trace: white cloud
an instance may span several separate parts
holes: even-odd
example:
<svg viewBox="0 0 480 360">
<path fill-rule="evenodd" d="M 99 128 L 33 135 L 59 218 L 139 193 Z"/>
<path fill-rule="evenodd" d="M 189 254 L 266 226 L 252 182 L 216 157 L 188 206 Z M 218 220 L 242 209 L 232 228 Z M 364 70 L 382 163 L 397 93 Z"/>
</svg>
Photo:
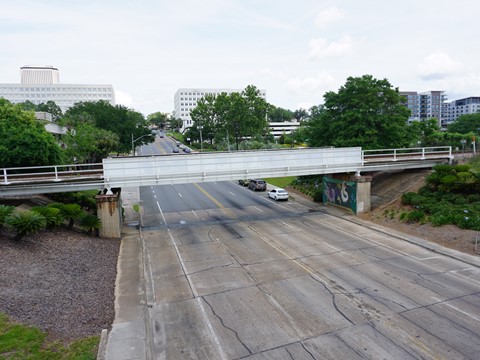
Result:
<svg viewBox="0 0 480 360">
<path fill-rule="evenodd" d="M 437 79 L 442 79 L 455 74 L 462 70 L 463 65 L 462 63 L 451 58 L 447 53 L 441 52 L 437 52 L 429 55 L 419 64 L 418 68 L 418 72 L 420 77 L 426 80 Z"/>
<path fill-rule="evenodd" d="M 287 83 L 288 89 L 296 93 L 303 94 L 320 93 L 322 94 L 333 86 L 335 82 L 335 78 L 326 71 L 321 72 L 321 73 L 314 77 L 298 78 L 299 77 L 291 78 Z"/>
<path fill-rule="evenodd" d="M 317 16 L 315 20 L 315 25 L 320 28 L 325 28 L 334 23 L 344 18 L 344 14 L 343 11 L 335 7 L 330 7 L 320 12 Z"/>
<path fill-rule="evenodd" d="M 328 57 L 342 56 L 351 52 L 353 47 L 352 44 L 352 38 L 348 35 L 344 35 L 337 41 L 333 41 L 329 43 L 326 39 L 323 38 L 311 39 L 309 43 L 310 55 L 312 58 L 317 59 Z"/>
</svg>

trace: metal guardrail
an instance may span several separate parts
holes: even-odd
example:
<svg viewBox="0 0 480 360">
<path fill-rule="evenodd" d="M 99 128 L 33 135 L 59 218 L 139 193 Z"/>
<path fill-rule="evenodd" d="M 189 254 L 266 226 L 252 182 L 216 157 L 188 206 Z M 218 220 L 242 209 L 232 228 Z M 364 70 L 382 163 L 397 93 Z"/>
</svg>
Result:
<svg viewBox="0 0 480 360">
<path fill-rule="evenodd" d="M 148 184 L 183 183 L 241 178 L 247 176 L 252 177 L 298 175 L 321 173 L 373 171 L 407 168 L 433 166 L 435 161 L 453 159 L 451 147 L 427 147 L 425 148 L 406 148 L 370 150 L 361 150 L 361 157 L 354 157 L 356 161 L 350 163 L 344 162 L 338 165 L 334 163 L 323 165 L 310 166 L 298 163 L 282 166 L 275 165 L 267 168 L 263 167 L 253 167 L 249 163 L 249 169 L 242 172 L 238 170 L 231 171 L 220 168 L 207 173 L 203 171 L 182 171 L 169 174 L 165 169 L 144 175 L 137 167 L 133 168 L 134 172 L 128 176 L 112 179 L 107 179 L 103 163 L 85 164 L 75 164 L 29 167 L 0 168 L 0 194 L 18 193 L 23 192 L 27 194 L 66 191 L 75 191 L 89 189 L 99 189 L 126 186 L 136 186 Z M 133 158 L 127 158 L 132 165 L 125 162 L 124 166 L 136 166 L 147 158 L 152 159 L 174 161 L 187 158 L 174 155 L 139 156 L 137 161 L 132 162 Z M 215 157 L 215 153 L 188 154 L 188 159 L 197 160 L 211 159 Z M 297 149 L 292 149 L 288 156 L 303 152 Z M 276 150 L 271 150 L 269 154 L 274 154 Z M 328 149 L 327 152 L 331 153 L 332 149 Z"/>
</svg>

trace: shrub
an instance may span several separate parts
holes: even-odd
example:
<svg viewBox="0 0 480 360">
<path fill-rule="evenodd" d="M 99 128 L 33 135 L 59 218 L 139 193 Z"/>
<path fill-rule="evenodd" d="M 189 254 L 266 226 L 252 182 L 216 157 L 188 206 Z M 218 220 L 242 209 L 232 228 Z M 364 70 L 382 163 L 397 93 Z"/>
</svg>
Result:
<svg viewBox="0 0 480 360">
<path fill-rule="evenodd" d="M 413 205 L 414 203 L 413 201 L 415 197 L 419 197 L 417 196 L 419 195 L 413 192 L 406 192 L 408 193 L 404 193 L 401 197 L 401 200 L 402 204 L 407 205 Z"/>
<path fill-rule="evenodd" d="M 101 227 L 101 222 L 99 218 L 97 216 L 93 215 L 86 215 L 80 219 L 80 226 L 87 231 L 88 235 L 89 234 L 97 233 L 98 231 Z"/>
<path fill-rule="evenodd" d="M 4 224 L 5 218 L 11 214 L 12 214 L 15 209 L 15 207 L 13 206 L 4 205 L 0 205 L 0 227 Z"/>
<path fill-rule="evenodd" d="M 28 211 L 21 211 L 15 212 L 5 218 L 5 224 L 8 228 L 12 229 L 17 232 L 13 240 L 19 241 L 26 235 L 44 229 L 46 226 L 46 221 L 45 217 L 38 213 L 30 210 Z"/>
<path fill-rule="evenodd" d="M 69 220 L 69 223 L 67 227 L 68 229 L 72 229 L 74 224 L 75 220 L 83 218 L 85 215 L 85 211 L 81 209 L 80 205 L 76 204 L 63 204 L 60 209 L 61 213 L 64 217 L 64 218 Z"/>
<path fill-rule="evenodd" d="M 46 218 L 46 227 L 49 228 L 57 226 L 60 226 L 65 220 L 62 214 L 61 213 L 59 208 L 44 206 L 36 206 L 38 207 L 33 207 L 31 210 L 36 212 L 40 214 Z"/>
<path fill-rule="evenodd" d="M 48 207 L 51 207 L 58 208 L 63 218 L 69 221 L 67 228 L 72 230 L 75 220 L 80 219 L 86 215 L 85 211 L 77 204 L 69 204 L 53 203 L 48 205 Z"/>
<path fill-rule="evenodd" d="M 403 217 L 402 221 L 403 220 L 408 223 L 412 223 L 417 222 L 424 223 L 426 219 L 425 218 L 425 213 L 419 210 L 414 210 L 407 213 L 403 213 L 401 217 L 402 218 Z"/>
<path fill-rule="evenodd" d="M 313 196 L 313 200 L 316 202 L 323 202 L 323 191 L 322 189 L 318 189 L 314 191 Z"/>
</svg>

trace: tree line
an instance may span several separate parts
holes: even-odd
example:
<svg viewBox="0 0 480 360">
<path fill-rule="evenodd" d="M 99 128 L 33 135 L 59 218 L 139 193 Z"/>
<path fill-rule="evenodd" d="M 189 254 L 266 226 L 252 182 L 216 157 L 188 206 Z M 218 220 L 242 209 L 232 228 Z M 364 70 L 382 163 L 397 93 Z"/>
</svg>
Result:
<svg viewBox="0 0 480 360">
<path fill-rule="evenodd" d="M 455 146 L 470 145 L 480 133 L 480 114 L 463 115 L 445 131 L 440 131 L 437 118 L 407 123 L 411 111 L 404 105 L 405 99 L 386 79 L 375 79 L 371 74 L 358 77 L 349 77 L 346 82 L 337 92 L 332 91 L 325 93 L 323 103 L 310 108 L 293 111 L 273 106 L 260 96 L 260 91 L 251 84 L 239 93 L 208 95 L 199 100 L 190 114 L 194 124 L 183 133 L 193 141 L 218 150 L 233 147 L 237 149 L 301 145 L 314 147 L 331 146 L 341 147 L 358 146 L 368 149 L 450 145 Z M 160 112 L 152 113 L 145 118 L 141 113 L 121 105 L 112 105 L 106 101 L 86 102 L 77 103 L 63 114 L 60 108 L 52 101 L 37 105 L 30 102 L 15 104 L 0 98 L 0 167 L 15 167 L 59 164 L 99 162 L 108 155 L 129 153 L 134 139 L 136 146 L 154 141 L 151 127 L 167 128 L 178 132 L 182 127 L 182 120 Z M 48 111 L 56 123 L 67 128 L 67 134 L 62 136 L 61 143 L 45 130 L 43 124 L 35 119 L 34 111 Z M 294 119 L 301 123 L 299 128 L 291 134 L 285 134 L 274 140 L 269 130 L 269 122 L 289 121 Z"/>
</svg>

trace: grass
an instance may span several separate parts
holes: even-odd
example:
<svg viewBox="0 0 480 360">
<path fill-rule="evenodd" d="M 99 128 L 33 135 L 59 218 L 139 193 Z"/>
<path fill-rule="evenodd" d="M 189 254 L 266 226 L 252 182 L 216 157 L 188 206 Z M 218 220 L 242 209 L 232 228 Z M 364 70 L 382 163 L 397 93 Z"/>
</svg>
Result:
<svg viewBox="0 0 480 360">
<path fill-rule="evenodd" d="M 264 179 L 267 183 L 280 188 L 284 188 L 290 184 L 298 177 L 292 176 L 289 177 L 273 178 L 264 178 Z"/>
<path fill-rule="evenodd" d="M 100 336 L 90 337 L 74 341 L 70 345 L 66 347 L 60 343 L 46 340 L 47 334 L 34 327 L 27 326 L 10 321 L 6 315 L 0 313 L 0 359 L 19 360 L 27 359 L 32 360 L 95 360 L 96 358 L 98 345 L 100 340 Z"/>
</svg>

